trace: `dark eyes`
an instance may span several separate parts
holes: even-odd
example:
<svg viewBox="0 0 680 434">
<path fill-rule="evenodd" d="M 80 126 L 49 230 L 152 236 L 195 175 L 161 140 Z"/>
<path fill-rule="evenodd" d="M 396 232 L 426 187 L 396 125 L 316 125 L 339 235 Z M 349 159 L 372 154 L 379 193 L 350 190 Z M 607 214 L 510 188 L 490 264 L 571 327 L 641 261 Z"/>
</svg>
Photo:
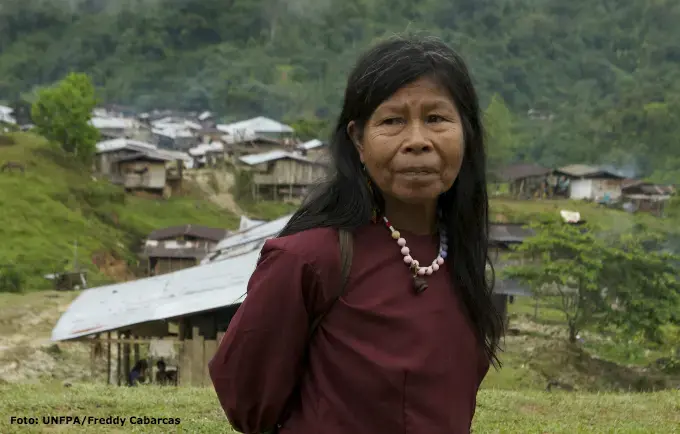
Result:
<svg viewBox="0 0 680 434">
<path fill-rule="evenodd" d="M 382 125 L 398 125 L 405 124 L 406 120 L 402 118 L 398 117 L 393 117 L 382 120 Z M 446 119 L 439 115 L 428 115 L 425 120 L 429 123 L 437 123 L 446 121 Z"/>
</svg>

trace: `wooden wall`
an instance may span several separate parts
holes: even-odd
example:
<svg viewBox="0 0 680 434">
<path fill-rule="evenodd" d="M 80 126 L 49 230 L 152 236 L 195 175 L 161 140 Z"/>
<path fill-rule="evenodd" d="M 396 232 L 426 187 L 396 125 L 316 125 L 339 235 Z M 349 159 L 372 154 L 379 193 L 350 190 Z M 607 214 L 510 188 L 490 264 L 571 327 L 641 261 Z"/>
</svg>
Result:
<svg viewBox="0 0 680 434">
<path fill-rule="evenodd" d="M 208 387 L 212 385 L 208 369 L 208 364 L 216 352 L 224 332 L 218 332 L 216 340 L 206 339 L 198 333 L 198 328 L 194 326 L 194 331 L 192 339 L 184 340 L 180 349 L 179 362 L 179 373 L 178 386 Z"/>
</svg>

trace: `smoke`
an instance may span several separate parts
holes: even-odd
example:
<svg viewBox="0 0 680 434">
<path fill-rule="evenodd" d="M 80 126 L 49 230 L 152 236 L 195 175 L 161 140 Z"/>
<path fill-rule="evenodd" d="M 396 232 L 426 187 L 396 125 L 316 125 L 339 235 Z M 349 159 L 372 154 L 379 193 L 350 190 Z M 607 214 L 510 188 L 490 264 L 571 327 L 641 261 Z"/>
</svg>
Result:
<svg viewBox="0 0 680 434">
<path fill-rule="evenodd" d="M 312 19 L 318 18 L 327 13 L 332 5 L 333 0 L 281 0 L 281 5 L 284 6 L 287 13 L 297 18 Z"/>
<path fill-rule="evenodd" d="M 606 164 L 601 166 L 602 169 L 615 173 L 626 178 L 636 178 L 640 175 L 640 171 L 637 164 L 633 163 L 629 163 L 627 164 L 618 166 L 610 164 Z"/>
</svg>

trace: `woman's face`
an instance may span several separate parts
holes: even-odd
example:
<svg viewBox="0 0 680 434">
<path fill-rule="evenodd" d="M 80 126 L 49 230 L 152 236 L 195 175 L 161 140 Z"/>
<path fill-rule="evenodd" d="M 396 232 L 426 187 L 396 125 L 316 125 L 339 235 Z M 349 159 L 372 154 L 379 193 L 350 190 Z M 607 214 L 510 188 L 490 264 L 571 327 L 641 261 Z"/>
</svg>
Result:
<svg viewBox="0 0 680 434">
<path fill-rule="evenodd" d="M 371 178 L 384 194 L 406 203 L 417 204 L 436 200 L 440 194 L 450 189 L 459 173 L 464 153 L 464 133 L 459 113 L 452 99 L 446 90 L 432 79 L 422 78 L 396 91 L 394 95 L 379 106 L 368 120 L 360 137 L 353 122 L 348 125 L 348 131 Z"/>
</svg>

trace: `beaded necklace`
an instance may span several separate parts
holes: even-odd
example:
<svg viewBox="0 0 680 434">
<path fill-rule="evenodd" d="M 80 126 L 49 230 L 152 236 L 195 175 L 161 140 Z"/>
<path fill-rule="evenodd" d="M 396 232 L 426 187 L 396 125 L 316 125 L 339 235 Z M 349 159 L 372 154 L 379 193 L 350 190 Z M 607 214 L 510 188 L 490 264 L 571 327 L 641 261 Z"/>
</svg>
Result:
<svg viewBox="0 0 680 434">
<path fill-rule="evenodd" d="M 447 238 L 445 229 L 442 227 L 440 230 L 440 239 L 439 254 L 428 267 L 421 267 L 419 261 L 415 260 L 411 255 L 410 249 L 406 246 L 406 240 L 401 235 L 391 224 L 387 218 L 383 216 L 383 220 L 388 230 L 390 230 L 392 238 L 397 241 L 398 246 L 400 246 L 404 262 L 413 274 L 414 288 L 416 293 L 422 293 L 428 286 L 426 281 L 423 276 L 430 275 L 439 270 L 444 261 L 447 256 Z"/>
</svg>

